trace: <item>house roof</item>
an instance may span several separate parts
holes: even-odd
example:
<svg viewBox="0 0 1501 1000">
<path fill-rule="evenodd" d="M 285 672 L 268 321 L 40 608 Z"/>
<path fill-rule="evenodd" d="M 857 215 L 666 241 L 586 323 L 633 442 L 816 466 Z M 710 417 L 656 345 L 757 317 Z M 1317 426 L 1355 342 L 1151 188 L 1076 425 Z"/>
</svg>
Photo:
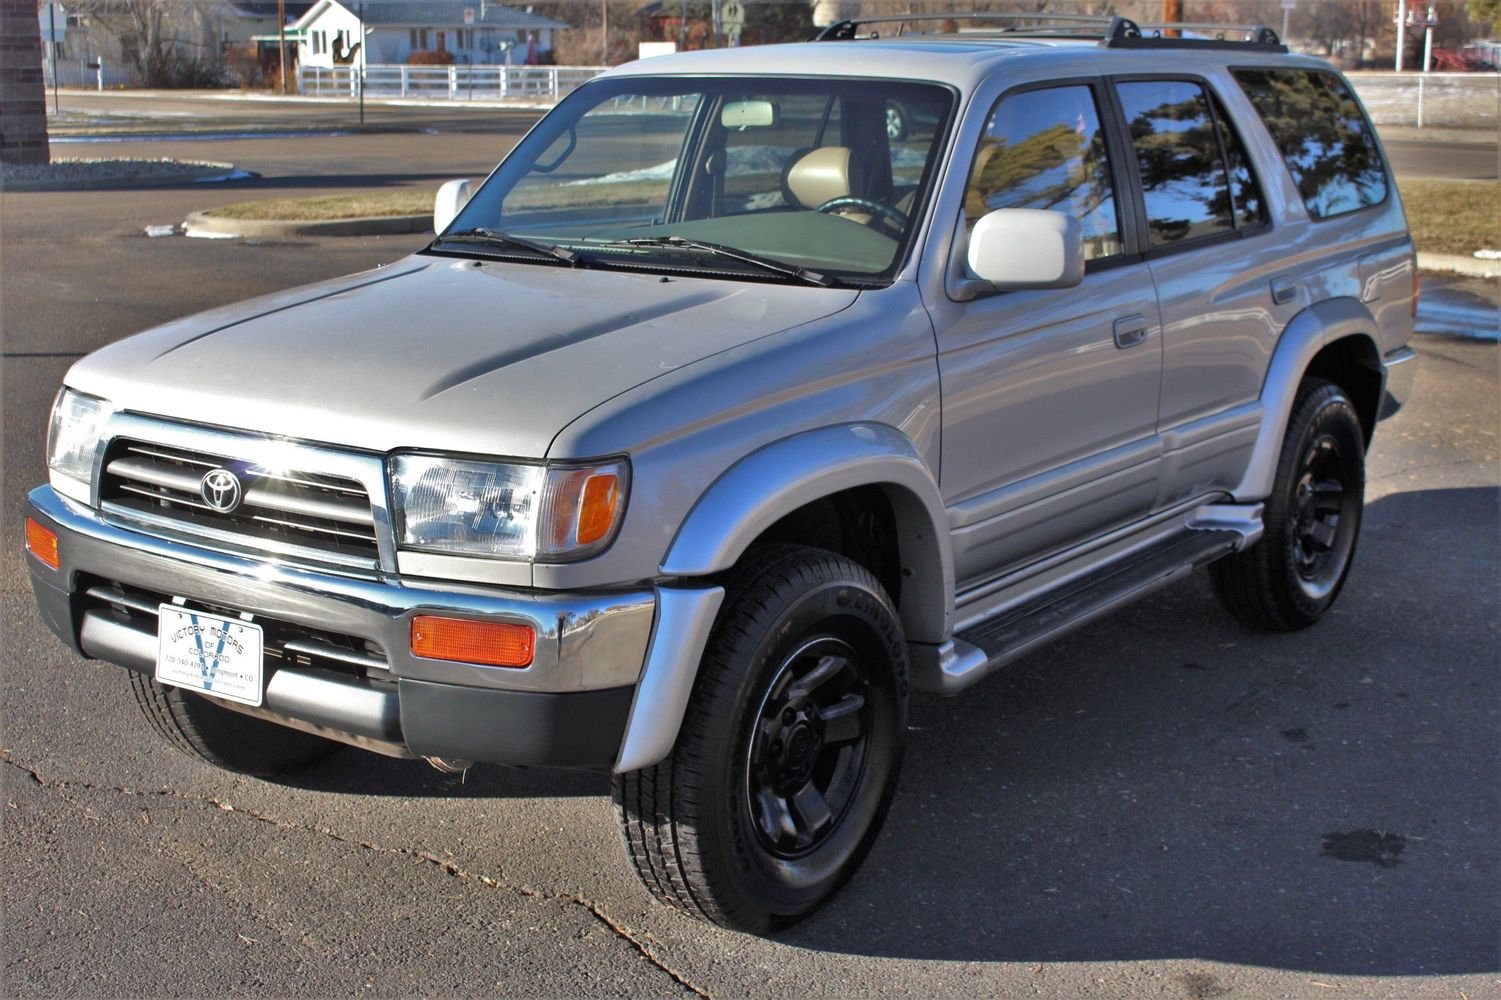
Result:
<svg viewBox="0 0 1501 1000">
<path fill-rule="evenodd" d="M 462 27 L 474 25 L 512 29 L 565 29 L 571 26 L 566 23 L 485 0 L 364 0 L 362 16 L 366 26 L 431 27 Z M 331 6 L 341 6 L 352 13 L 361 13 L 358 0 L 339 3 L 335 0 L 320 0 L 297 23 L 299 27 L 305 27 Z M 473 10 L 473 21 L 465 22 L 465 9 Z"/>
<path fill-rule="evenodd" d="M 230 0 L 228 6 L 239 17 L 250 19 L 275 21 L 278 15 L 278 3 L 274 0 Z M 284 11 L 289 23 L 294 22 L 308 11 L 314 4 L 310 2 L 284 2 Z"/>
</svg>

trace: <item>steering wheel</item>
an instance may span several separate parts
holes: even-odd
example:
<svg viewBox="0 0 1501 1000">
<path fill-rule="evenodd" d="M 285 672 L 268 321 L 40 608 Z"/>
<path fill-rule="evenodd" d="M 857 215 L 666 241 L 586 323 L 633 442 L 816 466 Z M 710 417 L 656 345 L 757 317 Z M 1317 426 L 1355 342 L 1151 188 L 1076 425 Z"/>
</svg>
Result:
<svg viewBox="0 0 1501 1000">
<path fill-rule="evenodd" d="M 902 229 L 906 228 L 910 222 L 909 217 L 898 209 L 876 201 L 858 196 L 847 195 L 833 198 L 819 205 L 815 210 L 820 213 L 829 213 L 842 208 L 854 208 L 881 216 L 887 221 Z"/>
</svg>

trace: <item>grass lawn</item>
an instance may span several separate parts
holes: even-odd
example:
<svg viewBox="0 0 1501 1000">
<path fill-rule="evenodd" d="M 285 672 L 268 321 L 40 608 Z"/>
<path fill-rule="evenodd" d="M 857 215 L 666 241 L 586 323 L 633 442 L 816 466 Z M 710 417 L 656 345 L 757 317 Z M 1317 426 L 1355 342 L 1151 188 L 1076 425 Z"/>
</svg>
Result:
<svg viewBox="0 0 1501 1000">
<path fill-rule="evenodd" d="M 237 203 L 213 209 L 205 213 L 214 216 L 255 220 L 321 221 L 360 217 L 429 215 L 433 212 L 436 189 L 405 189 L 393 191 L 363 192 L 305 198 L 287 198 Z"/>
<path fill-rule="evenodd" d="M 1424 179 L 1400 180 L 1399 188 L 1418 250 L 1469 256 L 1477 249 L 1501 249 L 1501 182 Z M 396 191 L 364 192 L 308 198 L 266 200 L 233 204 L 212 210 L 209 214 L 242 219 L 328 220 L 357 217 L 423 215 L 432 213 L 435 190 L 405 189 Z M 598 189 L 583 191 L 558 185 L 538 185 L 535 189 L 518 191 L 513 197 L 514 207 L 544 207 L 584 201 L 602 205 L 660 194 L 661 182 L 646 181 L 600 185 Z"/>
<path fill-rule="evenodd" d="M 1478 249 L 1501 249 L 1501 182 L 1427 179 L 1399 180 L 1398 185 L 1413 238 L 1419 251 L 1470 256 Z"/>
</svg>

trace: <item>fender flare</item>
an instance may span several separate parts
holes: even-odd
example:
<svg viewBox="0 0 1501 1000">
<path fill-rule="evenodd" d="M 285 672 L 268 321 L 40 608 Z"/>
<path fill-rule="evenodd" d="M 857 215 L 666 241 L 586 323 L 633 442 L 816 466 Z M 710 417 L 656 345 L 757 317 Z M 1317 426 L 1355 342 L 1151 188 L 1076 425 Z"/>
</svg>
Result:
<svg viewBox="0 0 1501 1000">
<path fill-rule="evenodd" d="M 953 558 L 945 511 L 935 479 L 910 440 L 896 429 L 882 424 L 850 423 L 804 432 L 770 444 L 739 460 L 705 491 L 680 527 L 659 569 L 667 578 L 702 577 L 731 569 L 756 538 L 783 516 L 811 502 L 848 489 L 865 486 L 882 488 L 892 504 L 903 579 L 899 613 L 909 641 L 935 643 L 948 637 L 954 614 Z"/>
<path fill-rule="evenodd" d="M 1298 313 L 1285 327 L 1274 350 L 1261 395 L 1263 422 L 1244 475 L 1232 493 L 1237 500 L 1247 502 L 1264 500 L 1272 493 L 1278 461 L 1297 391 L 1304 374 L 1320 351 L 1331 344 L 1352 337 L 1366 339 L 1376 357 L 1381 357 L 1372 333 L 1377 327 L 1376 321 L 1364 304 L 1350 296 L 1321 301 Z"/>
</svg>

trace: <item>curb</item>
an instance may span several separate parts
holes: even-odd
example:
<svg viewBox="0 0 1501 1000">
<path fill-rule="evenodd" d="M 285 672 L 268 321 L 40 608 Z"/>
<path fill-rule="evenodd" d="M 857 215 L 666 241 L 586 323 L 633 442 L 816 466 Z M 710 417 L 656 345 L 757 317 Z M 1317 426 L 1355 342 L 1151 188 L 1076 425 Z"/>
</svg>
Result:
<svg viewBox="0 0 1501 1000">
<path fill-rule="evenodd" d="M 253 172 L 238 171 L 232 163 L 212 163 L 199 169 L 168 174 L 124 174 L 94 177 L 27 180 L 0 180 L 0 189 L 9 192 L 31 192 L 66 191 L 174 186 L 179 184 L 222 181 L 260 177 Z"/>
<path fill-rule="evenodd" d="M 189 214 L 183 227 L 187 233 L 205 233 L 226 236 L 269 238 L 303 236 L 355 236 L 421 233 L 431 230 L 432 215 L 358 217 L 332 220 L 256 220 L 229 218 L 198 211 Z"/>
<path fill-rule="evenodd" d="M 1464 276 L 1488 278 L 1501 277 L 1501 260 L 1481 259 L 1460 255 L 1420 252 L 1416 255 L 1419 271 L 1434 271 L 1459 274 Z"/>
</svg>

